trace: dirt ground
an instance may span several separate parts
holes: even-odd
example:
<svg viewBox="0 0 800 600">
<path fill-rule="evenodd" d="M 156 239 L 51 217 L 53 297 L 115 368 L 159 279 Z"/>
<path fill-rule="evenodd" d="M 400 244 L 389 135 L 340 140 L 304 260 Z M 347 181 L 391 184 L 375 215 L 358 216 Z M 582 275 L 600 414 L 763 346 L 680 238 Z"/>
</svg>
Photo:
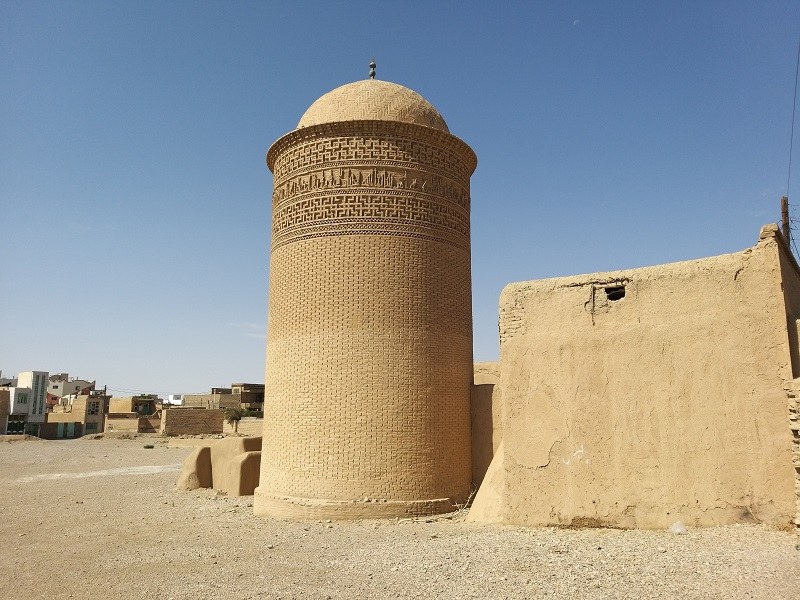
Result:
<svg viewBox="0 0 800 600">
<path fill-rule="evenodd" d="M 749 525 L 689 531 L 685 536 L 659 531 L 530 529 L 466 524 L 461 516 L 423 520 L 294 523 L 254 518 L 251 497 L 231 498 L 208 491 L 174 492 L 179 466 L 191 449 L 170 447 L 160 438 L 128 440 L 97 439 L 0 442 L 0 597 L 12 599 L 67 598 L 197 599 L 201 598 L 270 599 L 433 598 L 726 598 L 800 599 L 800 535 Z"/>
</svg>

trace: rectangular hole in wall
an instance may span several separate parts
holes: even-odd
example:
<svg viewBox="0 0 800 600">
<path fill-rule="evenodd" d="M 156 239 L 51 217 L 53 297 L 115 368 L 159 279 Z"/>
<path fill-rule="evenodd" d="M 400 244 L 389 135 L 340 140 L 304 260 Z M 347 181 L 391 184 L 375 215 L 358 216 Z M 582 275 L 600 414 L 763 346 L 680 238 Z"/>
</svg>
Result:
<svg viewBox="0 0 800 600">
<path fill-rule="evenodd" d="M 625 285 L 619 285 L 617 286 L 608 286 L 604 288 L 606 296 L 609 301 L 617 301 L 623 299 L 625 296 Z"/>
</svg>

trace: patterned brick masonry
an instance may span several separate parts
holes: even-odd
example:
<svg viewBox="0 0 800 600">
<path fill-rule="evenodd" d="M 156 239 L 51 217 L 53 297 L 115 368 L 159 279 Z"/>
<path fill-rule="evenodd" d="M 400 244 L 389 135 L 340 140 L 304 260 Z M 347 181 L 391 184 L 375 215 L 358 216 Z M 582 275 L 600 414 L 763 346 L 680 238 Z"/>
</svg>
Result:
<svg viewBox="0 0 800 600">
<path fill-rule="evenodd" d="M 472 149 L 450 133 L 437 111 L 419 95 L 397 84 L 368 80 L 340 87 L 312 104 L 296 130 L 275 141 L 266 158 L 274 180 L 264 427 L 260 482 L 253 504 L 257 515 L 296 518 L 350 518 L 419 515 L 448 511 L 468 497 L 471 483 L 470 428 L 470 388 L 472 381 L 472 342 L 469 208 L 469 179 L 477 163 Z"/>
</svg>

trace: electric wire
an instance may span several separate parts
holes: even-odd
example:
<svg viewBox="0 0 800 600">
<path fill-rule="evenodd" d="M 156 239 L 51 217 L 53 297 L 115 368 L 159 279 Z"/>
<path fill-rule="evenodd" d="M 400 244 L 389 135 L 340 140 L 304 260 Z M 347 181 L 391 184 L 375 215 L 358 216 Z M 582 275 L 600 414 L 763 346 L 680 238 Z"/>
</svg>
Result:
<svg viewBox="0 0 800 600">
<path fill-rule="evenodd" d="M 798 41 L 798 46 L 796 62 L 796 67 L 793 98 L 792 115 L 790 133 L 790 138 L 789 159 L 786 192 L 787 198 L 789 195 L 789 190 L 791 177 L 792 157 L 793 148 L 794 130 L 796 112 L 798 80 L 798 74 L 800 71 L 800 38 Z"/>
<path fill-rule="evenodd" d="M 787 174 L 786 196 L 788 200 L 790 188 L 793 147 L 795 121 L 796 117 L 798 75 L 800 72 L 800 39 L 798 39 L 798 46 L 796 58 L 796 64 L 793 96 L 791 126 L 790 129 L 790 139 L 789 156 Z M 790 249 L 794 251 L 795 256 L 800 256 L 795 240 L 796 236 L 792 234 L 796 227 L 792 227 L 793 223 L 798 223 L 800 220 L 793 218 L 789 214 L 788 222 Z"/>
</svg>

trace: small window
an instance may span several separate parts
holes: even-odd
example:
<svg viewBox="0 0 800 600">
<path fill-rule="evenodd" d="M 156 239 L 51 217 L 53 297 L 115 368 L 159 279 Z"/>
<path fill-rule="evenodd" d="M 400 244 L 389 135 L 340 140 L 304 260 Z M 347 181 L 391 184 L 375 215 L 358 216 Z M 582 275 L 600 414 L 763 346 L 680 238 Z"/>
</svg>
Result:
<svg viewBox="0 0 800 600">
<path fill-rule="evenodd" d="M 604 290 L 609 301 L 617 301 L 623 299 L 625 296 L 625 285 L 621 286 L 613 286 L 605 287 Z"/>
</svg>

